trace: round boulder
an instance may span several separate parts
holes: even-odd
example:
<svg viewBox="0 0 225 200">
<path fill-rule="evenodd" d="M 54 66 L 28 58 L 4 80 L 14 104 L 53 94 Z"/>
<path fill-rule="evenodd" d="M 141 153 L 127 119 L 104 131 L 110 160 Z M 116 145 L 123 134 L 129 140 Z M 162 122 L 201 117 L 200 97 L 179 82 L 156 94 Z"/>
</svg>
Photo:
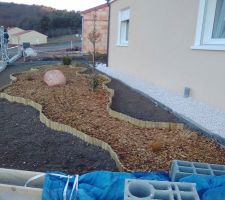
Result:
<svg viewBox="0 0 225 200">
<path fill-rule="evenodd" d="M 59 70 L 50 70 L 46 72 L 44 76 L 44 81 L 47 85 L 51 87 L 56 86 L 61 86 L 66 84 L 66 78 L 63 73 Z"/>
</svg>

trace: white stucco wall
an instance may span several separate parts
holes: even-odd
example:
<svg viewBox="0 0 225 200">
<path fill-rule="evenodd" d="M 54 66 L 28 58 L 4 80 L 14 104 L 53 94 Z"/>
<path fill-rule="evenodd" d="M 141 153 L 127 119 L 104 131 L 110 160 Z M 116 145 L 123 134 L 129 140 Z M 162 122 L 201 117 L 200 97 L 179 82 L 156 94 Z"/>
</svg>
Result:
<svg viewBox="0 0 225 200">
<path fill-rule="evenodd" d="M 225 111 L 225 51 L 219 51 L 190 50 L 194 43 L 198 13 L 199 0 L 171 0 L 167 1 L 163 0 L 118 0 L 111 4 L 112 10 L 111 18 L 110 45 L 109 66 L 120 69 L 139 78 L 165 88 L 172 90 L 181 94 L 186 86 L 191 88 L 191 96 L 196 99 L 207 103 Z M 117 46 L 118 26 L 118 19 L 119 11 L 130 6 L 130 18 L 129 41 L 128 47 Z"/>
</svg>

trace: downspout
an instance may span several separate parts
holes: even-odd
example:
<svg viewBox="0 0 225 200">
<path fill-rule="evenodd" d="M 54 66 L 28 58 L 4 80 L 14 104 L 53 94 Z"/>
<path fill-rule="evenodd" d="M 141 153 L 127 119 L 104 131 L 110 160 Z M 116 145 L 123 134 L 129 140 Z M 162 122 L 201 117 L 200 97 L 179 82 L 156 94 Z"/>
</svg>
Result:
<svg viewBox="0 0 225 200">
<path fill-rule="evenodd" d="M 109 10 L 108 19 L 108 26 L 107 41 L 107 60 L 106 65 L 108 68 L 109 64 L 109 51 L 110 37 L 110 25 L 111 11 L 111 7 L 110 0 L 106 0 L 108 5 Z"/>
<path fill-rule="evenodd" d="M 81 45 L 81 51 L 83 54 L 83 37 L 84 29 L 83 31 L 84 27 L 84 17 L 82 15 L 82 28 L 81 32 L 82 30 L 81 35 L 82 35 L 81 40 L 82 44 Z"/>
</svg>

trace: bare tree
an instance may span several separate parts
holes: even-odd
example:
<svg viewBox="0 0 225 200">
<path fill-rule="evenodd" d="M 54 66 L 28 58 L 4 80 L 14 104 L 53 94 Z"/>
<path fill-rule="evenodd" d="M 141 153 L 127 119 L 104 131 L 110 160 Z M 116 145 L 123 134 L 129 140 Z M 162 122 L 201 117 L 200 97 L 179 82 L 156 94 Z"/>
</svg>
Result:
<svg viewBox="0 0 225 200">
<path fill-rule="evenodd" d="M 101 35 L 98 31 L 96 25 L 97 19 L 97 15 L 95 10 L 95 13 L 93 15 L 93 28 L 91 32 L 89 33 L 88 38 L 89 40 L 92 44 L 93 49 L 92 54 L 93 70 L 94 74 L 95 73 L 96 63 L 96 44 L 100 39 Z"/>
<path fill-rule="evenodd" d="M 95 10 L 95 13 L 93 15 L 93 28 L 91 32 L 89 33 L 88 38 L 89 40 L 92 44 L 93 49 L 92 54 L 92 61 L 93 65 L 92 72 L 93 74 L 92 75 L 91 86 L 93 91 L 98 87 L 99 83 L 99 82 L 96 76 L 96 44 L 100 39 L 101 35 L 98 31 L 96 26 L 98 25 L 96 25 L 97 19 L 97 15 Z"/>
</svg>

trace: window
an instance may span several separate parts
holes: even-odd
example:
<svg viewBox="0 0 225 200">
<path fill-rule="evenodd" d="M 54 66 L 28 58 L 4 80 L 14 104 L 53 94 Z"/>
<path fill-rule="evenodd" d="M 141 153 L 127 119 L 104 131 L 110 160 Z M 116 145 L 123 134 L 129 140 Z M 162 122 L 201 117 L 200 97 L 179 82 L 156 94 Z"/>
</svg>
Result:
<svg viewBox="0 0 225 200">
<path fill-rule="evenodd" d="M 121 10 L 119 16 L 119 24 L 118 41 L 118 45 L 123 46 L 127 46 L 128 44 L 129 34 L 129 30 L 130 14 L 130 9 L 123 9 L 125 10 Z"/>
<path fill-rule="evenodd" d="M 197 32 L 195 44 L 194 48 L 204 49 L 221 50 L 225 50 L 225 0 L 200 0 L 199 18 L 198 21 Z"/>
</svg>

